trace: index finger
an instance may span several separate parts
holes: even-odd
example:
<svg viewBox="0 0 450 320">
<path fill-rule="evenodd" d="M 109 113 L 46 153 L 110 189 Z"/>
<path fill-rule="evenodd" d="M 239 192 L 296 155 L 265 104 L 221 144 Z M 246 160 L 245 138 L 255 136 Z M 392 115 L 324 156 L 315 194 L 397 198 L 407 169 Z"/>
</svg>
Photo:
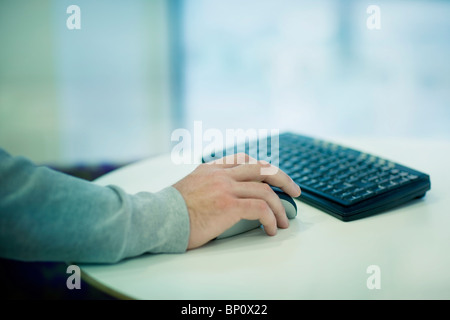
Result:
<svg viewBox="0 0 450 320">
<path fill-rule="evenodd" d="M 238 153 L 230 155 L 229 155 L 213 161 L 208 163 L 209 164 L 218 165 L 222 168 L 229 168 L 237 166 L 241 164 L 247 163 L 251 163 L 256 164 L 257 160 L 247 154 L 243 153 Z"/>
<path fill-rule="evenodd" d="M 276 173 L 268 175 L 264 174 L 264 170 L 260 170 L 263 168 L 268 168 L 272 165 L 264 161 L 258 161 L 258 164 L 243 164 L 227 169 L 231 176 L 237 181 L 256 181 L 265 182 L 273 186 L 279 187 L 281 189 L 289 195 L 293 197 L 298 197 L 301 192 L 300 187 L 282 170 L 277 168 Z"/>
</svg>

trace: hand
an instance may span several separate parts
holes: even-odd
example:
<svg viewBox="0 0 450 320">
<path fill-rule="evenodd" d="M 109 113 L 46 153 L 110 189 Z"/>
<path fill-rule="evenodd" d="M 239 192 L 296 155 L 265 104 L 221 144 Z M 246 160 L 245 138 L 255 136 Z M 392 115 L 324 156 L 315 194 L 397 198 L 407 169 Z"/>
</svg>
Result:
<svg viewBox="0 0 450 320">
<path fill-rule="evenodd" d="M 279 198 L 268 184 L 278 187 L 291 196 L 297 198 L 300 194 L 300 189 L 287 174 L 280 170 L 266 170 L 273 166 L 264 161 L 258 161 L 244 154 L 236 154 L 214 162 L 200 165 L 190 174 L 178 182 L 174 186 L 182 195 L 188 208 L 190 219 L 190 233 L 188 249 L 199 247 L 218 236 L 242 219 L 253 220 L 259 220 L 264 227 L 265 232 L 271 236 L 277 234 L 277 227 L 286 228 L 290 225 L 284 209 Z M 261 174 L 265 172 L 275 173 L 269 175 Z"/>
</svg>

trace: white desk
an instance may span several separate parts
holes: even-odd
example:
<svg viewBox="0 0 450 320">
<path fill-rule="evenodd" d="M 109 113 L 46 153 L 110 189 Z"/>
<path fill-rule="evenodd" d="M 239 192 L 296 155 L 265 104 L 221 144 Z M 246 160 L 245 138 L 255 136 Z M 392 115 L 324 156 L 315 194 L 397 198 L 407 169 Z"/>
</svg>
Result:
<svg viewBox="0 0 450 320">
<path fill-rule="evenodd" d="M 298 201 L 298 217 L 292 221 L 288 229 L 279 231 L 276 237 L 268 237 L 259 229 L 231 238 L 214 241 L 201 248 L 182 254 L 172 254 L 146 255 L 113 265 L 81 265 L 84 275 L 94 283 L 114 294 L 139 299 L 450 299 L 450 169 L 450 142 L 428 141 L 355 139 L 336 141 L 398 162 L 430 174 L 432 187 L 425 198 L 386 213 L 351 222 L 342 222 L 327 214 Z M 106 175 L 96 182 L 102 185 L 115 184 L 132 193 L 144 190 L 155 191 L 172 184 L 192 171 L 197 165 L 173 165 L 168 154 L 136 163 Z M 365 271 L 370 264 L 379 266 L 381 273 L 381 289 L 368 289 L 366 282 L 370 275 Z"/>
</svg>

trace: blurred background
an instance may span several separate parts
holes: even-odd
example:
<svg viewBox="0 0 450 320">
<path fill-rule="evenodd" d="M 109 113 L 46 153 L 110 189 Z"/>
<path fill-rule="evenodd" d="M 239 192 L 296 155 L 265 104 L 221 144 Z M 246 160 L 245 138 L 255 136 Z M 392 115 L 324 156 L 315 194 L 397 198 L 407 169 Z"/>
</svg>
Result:
<svg viewBox="0 0 450 320">
<path fill-rule="evenodd" d="M 172 148 L 171 133 L 176 128 L 192 129 L 194 120 L 202 120 L 204 128 L 242 128 L 291 130 L 328 139 L 350 136 L 400 137 L 450 139 L 450 1 L 437 0 L 385 1 L 328 0 L 320 1 L 285 0 L 191 0 L 67 1 L 63 0 L 17 1 L 0 0 L 0 146 L 14 155 L 22 154 L 37 162 L 68 166 L 78 164 L 125 163 L 168 151 Z M 73 3 L 81 8 L 81 30 L 69 30 L 65 23 L 70 16 L 65 9 Z M 370 30 L 365 23 L 370 15 L 365 11 L 371 3 L 380 7 L 381 29 Z"/>
</svg>

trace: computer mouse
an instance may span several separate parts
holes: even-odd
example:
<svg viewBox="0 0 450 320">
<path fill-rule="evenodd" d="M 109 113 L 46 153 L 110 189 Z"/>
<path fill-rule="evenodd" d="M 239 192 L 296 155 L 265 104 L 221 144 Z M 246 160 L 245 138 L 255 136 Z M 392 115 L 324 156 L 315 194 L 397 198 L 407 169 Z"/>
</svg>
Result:
<svg viewBox="0 0 450 320">
<path fill-rule="evenodd" d="M 261 226 L 259 220 L 247 220 L 243 219 L 227 230 L 215 239 L 221 239 L 226 238 L 257 228 Z M 290 219 L 294 219 L 297 215 L 297 207 L 295 202 L 292 197 L 291 197 L 280 189 L 272 186 L 272 188 L 279 197 L 281 202 L 285 209 L 287 217 Z"/>
</svg>

